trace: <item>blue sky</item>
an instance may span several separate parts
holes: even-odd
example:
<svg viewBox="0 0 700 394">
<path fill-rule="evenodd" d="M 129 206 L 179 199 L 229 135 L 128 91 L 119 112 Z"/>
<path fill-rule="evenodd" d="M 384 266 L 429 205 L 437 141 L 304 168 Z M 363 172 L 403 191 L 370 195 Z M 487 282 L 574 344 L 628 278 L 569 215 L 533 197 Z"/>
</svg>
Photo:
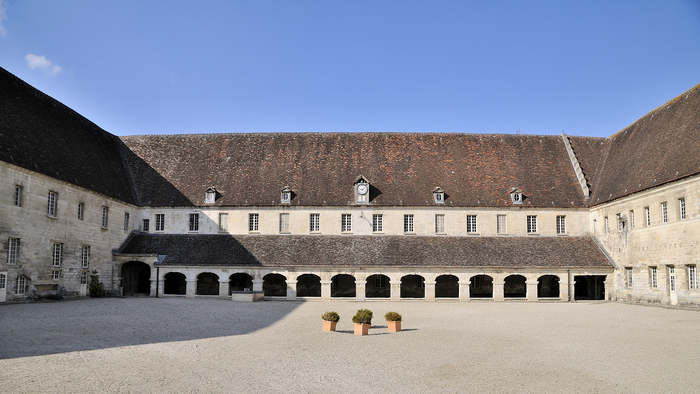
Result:
<svg viewBox="0 0 700 394">
<path fill-rule="evenodd" d="M 176 1 L 0 0 L 0 66 L 116 135 L 239 132 L 442 132 L 555 134 L 610 136 L 660 105 L 700 83 L 700 0 L 514 1 Z"/>
</svg>

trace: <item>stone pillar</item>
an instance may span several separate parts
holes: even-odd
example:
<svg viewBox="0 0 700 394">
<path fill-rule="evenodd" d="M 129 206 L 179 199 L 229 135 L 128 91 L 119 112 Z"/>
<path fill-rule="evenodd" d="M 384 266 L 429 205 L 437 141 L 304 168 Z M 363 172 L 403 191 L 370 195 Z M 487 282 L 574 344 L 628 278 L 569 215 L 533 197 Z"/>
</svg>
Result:
<svg viewBox="0 0 700 394">
<path fill-rule="evenodd" d="M 425 291 L 424 297 L 426 301 L 435 301 L 435 291 L 436 281 L 424 281 L 424 293 Z"/>
<path fill-rule="evenodd" d="M 262 292 L 263 290 L 263 284 L 264 280 L 262 279 L 254 279 L 252 280 L 253 288 L 252 290 L 255 292 Z"/>
<path fill-rule="evenodd" d="M 493 300 L 496 301 L 503 301 L 505 300 L 504 295 L 504 281 L 502 280 L 497 281 L 494 279 L 492 283 L 493 285 Z"/>
<path fill-rule="evenodd" d="M 188 298 L 194 298 L 196 294 L 197 279 L 186 279 L 186 292 L 185 297 Z"/>
<path fill-rule="evenodd" d="M 401 280 L 395 281 L 390 280 L 390 285 L 391 289 L 390 300 L 393 301 L 398 301 L 400 300 L 401 288 Z"/>
<path fill-rule="evenodd" d="M 331 299 L 331 287 L 332 281 L 328 280 L 327 281 L 321 280 L 321 299 L 327 300 Z"/>
<path fill-rule="evenodd" d="M 460 281 L 459 284 L 460 293 L 459 294 L 459 300 L 462 301 L 470 301 L 470 287 L 471 281 L 468 281 L 464 282 Z"/>
<path fill-rule="evenodd" d="M 365 301 L 366 285 L 367 281 L 365 280 L 357 280 L 355 281 L 356 287 L 356 300 L 359 301 Z"/>
<path fill-rule="evenodd" d="M 562 278 L 561 277 L 559 283 L 560 299 L 562 301 L 569 301 L 569 289 L 568 276 L 567 278 L 562 280 Z"/>
<path fill-rule="evenodd" d="M 528 301 L 537 301 L 538 299 L 537 289 L 538 285 L 538 280 L 533 280 L 535 281 L 526 281 L 526 297 Z"/>
<path fill-rule="evenodd" d="M 571 301 L 576 301 L 575 298 L 575 287 L 576 281 L 574 280 L 572 280 L 569 285 L 570 292 L 571 296 Z"/>
<path fill-rule="evenodd" d="M 229 282 L 228 278 L 226 279 L 219 279 L 219 297 L 222 298 L 228 298 Z"/>
<path fill-rule="evenodd" d="M 296 290 L 297 280 L 293 281 L 287 280 L 287 300 L 296 300 Z"/>
</svg>

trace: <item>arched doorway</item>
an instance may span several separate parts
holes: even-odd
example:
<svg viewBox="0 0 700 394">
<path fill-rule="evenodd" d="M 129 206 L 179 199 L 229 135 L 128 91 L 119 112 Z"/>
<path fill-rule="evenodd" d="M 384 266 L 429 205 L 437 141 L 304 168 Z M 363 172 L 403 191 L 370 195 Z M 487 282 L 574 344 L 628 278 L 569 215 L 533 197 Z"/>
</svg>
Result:
<svg viewBox="0 0 700 394">
<path fill-rule="evenodd" d="M 401 285 L 400 298 L 425 298 L 425 293 L 424 278 L 419 275 L 406 275 L 401 278 Z"/>
<path fill-rule="evenodd" d="M 544 275 L 540 277 L 539 276 L 538 281 L 537 294 L 538 298 L 556 298 L 560 297 L 560 290 L 559 277 L 554 275 Z"/>
<path fill-rule="evenodd" d="M 511 275 L 506 277 L 504 281 L 504 298 L 525 298 L 527 294 L 526 279 L 523 275 Z"/>
<path fill-rule="evenodd" d="M 452 275 L 441 275 L 436 278 L 435 293 L 435 298 L 459 298 L 459 280 L 456 276 Z"/>
<path fill-rule="evenodd" d="M 488 275 L 476 275 L 470 278 L 470 298 L 493 298 L 493 278 Z"/>
<path fill-rule="evenodd" d="M 285 276 L 278 274 L 268 274 L 263 277 L 263 290 L 265 296 L 287 297 L 287 285 Z"/>
<path fill-rule="evenodd" d="M 321 297 L 321 286 L 320 277 L 316 275 L 312 274 L 302 274 L 297 279 L 297 296 L 302 297 Z"/>
<path fill-rule="evenodd" d="M 356 297 L 356 288 L 355 279 L 352 275 L 344 274 L 339 274 L 334 276 L 333 275 L 331 286 L 331 297 Z"/>
<path fill-rule="evenodd" d="M 229 296 L 233 291 L 237 292 L 248 291 L 252 291 L 252 276 L 248 274 L 244 273 L 238 273 L 232 274 L 229 278 Z"/>
<path fill-rule="evenodd" d="M 197 280 L 196 295 L 219 295 L 219 279 L 218 275 L 212 273 L 206 272 L 205 273 L 201 273 L 197 276 Z"/>
<path fill-rule="evenodd" d="M 121 269 L 122 283 L 122 294 L 125 296 L 150 295 L 151 287 L 151 282 L 150 278 L 151 274 L 151 267 L 145 263 L 137 261 L 132 261 L 124 264 Z"/>
<path fill-rule="evenodd" d="M 164 277 L 164 281 L 163 290 L 164 294 L 185 295 L 186 293 L 186 278 L 184 274 L 177 272 L 169 272 Z"/>
<path fill-rule="evenodd" d="M 375 274 L 367 277 L 365 291 L 365 298 L 390 298 L 391 293 L 390 280 L 388 276 L 380 274 Z"/>
</svg>

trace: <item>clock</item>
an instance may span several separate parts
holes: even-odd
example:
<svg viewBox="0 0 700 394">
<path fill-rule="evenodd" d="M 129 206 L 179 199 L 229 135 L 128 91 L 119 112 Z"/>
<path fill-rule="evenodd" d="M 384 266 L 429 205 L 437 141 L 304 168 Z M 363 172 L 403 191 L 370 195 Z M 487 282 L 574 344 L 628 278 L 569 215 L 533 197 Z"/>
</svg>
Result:
<svg viewBox="0 0 700 394">
<path fill-rule="evenodd" d="M 357 188 L 358 193 L 362 195 L 366 194 L 368 190 L 368 189 L 367 185 L 363 184 L 360 184 Z"/>
</svg>

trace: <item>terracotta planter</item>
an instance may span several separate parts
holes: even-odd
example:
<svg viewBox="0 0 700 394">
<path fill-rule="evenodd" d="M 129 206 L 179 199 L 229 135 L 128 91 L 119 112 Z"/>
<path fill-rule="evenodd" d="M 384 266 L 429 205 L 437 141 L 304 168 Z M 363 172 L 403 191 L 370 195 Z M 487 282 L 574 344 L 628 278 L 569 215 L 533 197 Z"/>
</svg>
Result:
<svg viewBox="0 0 700 394">
<path fill-rule="evenodd" d="M 337 322 L 327 321 L 324 320 L 323 323 L 323 331 L 335 331 Z"/>
<path fill-rule="evenodd" d="M 391 332 L 397 332 L 401 331 L 401 321 L 387 321 L 388 331 Z"/>
<path fill-rule="evenodd" d="M 368 331 L 371 325 L 372 324 L 355 323 L 354 326 L 354 335 L 368 335 Z"/>
</svg>

